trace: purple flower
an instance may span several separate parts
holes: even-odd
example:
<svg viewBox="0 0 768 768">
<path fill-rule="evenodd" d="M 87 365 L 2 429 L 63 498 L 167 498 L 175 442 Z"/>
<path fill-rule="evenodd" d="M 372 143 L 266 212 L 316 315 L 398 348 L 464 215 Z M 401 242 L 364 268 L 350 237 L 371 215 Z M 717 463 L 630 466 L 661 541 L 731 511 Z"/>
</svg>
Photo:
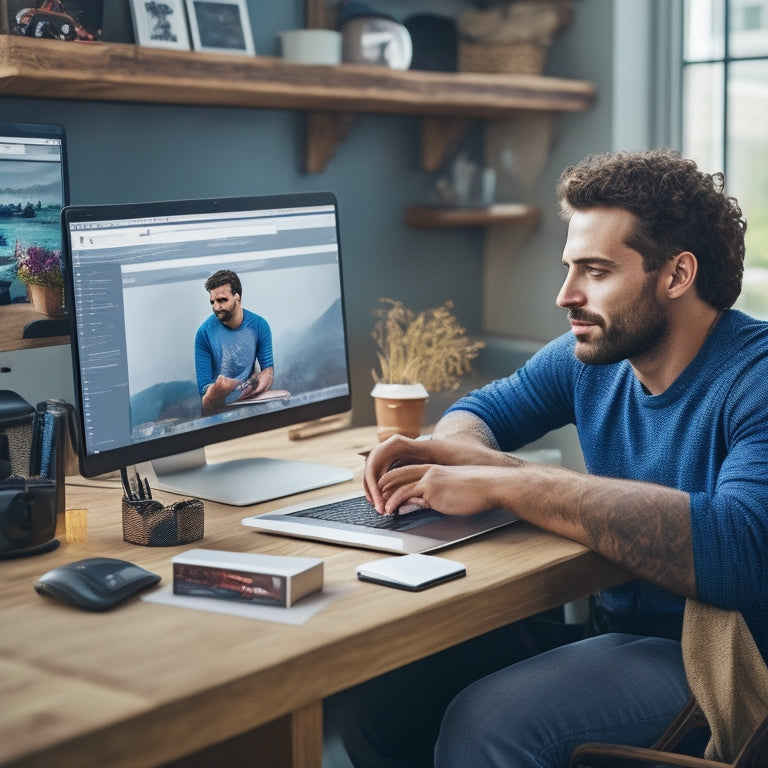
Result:
<svg viewBox="0 0 768 768">
<path fill-rule="evenodd" d="M 61 270 L 61 251 L 40 246 L 29 246 L 25 249 L 21 248 L 17 241 L 15 253 L 17 262 L 17 273 L 20 280 L 25 283 L 59 287 L 63 287 L 63 278 Z"/>
</svg>

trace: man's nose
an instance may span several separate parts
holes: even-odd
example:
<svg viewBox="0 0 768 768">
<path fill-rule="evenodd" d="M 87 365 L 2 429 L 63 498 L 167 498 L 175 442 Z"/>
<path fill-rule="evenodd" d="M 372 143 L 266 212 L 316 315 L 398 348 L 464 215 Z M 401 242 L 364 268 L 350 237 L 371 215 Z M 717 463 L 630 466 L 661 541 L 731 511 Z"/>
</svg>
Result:
<svg viewBox="0 0 768 768">
<path fill-rule="evenodd" d="M 556 298 L 556 305 L 562 308 L 565 308 L 577 306 L 581 306 L 586 303 L 586 297 L 577 285 L 575 281 L 569 274 L 564 281 Z"/>
</svg>

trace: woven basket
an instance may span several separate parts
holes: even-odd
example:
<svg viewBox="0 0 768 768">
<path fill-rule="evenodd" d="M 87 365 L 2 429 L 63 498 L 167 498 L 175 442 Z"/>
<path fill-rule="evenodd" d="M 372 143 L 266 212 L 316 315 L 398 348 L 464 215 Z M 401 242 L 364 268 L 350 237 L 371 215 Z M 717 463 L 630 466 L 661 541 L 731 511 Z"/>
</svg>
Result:
<svg viewBox="0 0 768 768">
<path fill-rule="evenodd" d="M 152 547 L 173 546 L 190 543 L 203 538 L 204 532 L 204 504 L 198 499 L 184 499 L 166 506 L 155 500 L 130 501 L 123 496 L 122 505 L 123 537 L 126 542 Z"/>
<path fill-rule="evenodd" d="M 529 43 L 518 43 L 510 44 L 461 41 L 459 45 L 459 70 L 467 72 L 531 74 L 539 74 L 543 72 L 548 50 L 545 46 Z"/>
</svg>

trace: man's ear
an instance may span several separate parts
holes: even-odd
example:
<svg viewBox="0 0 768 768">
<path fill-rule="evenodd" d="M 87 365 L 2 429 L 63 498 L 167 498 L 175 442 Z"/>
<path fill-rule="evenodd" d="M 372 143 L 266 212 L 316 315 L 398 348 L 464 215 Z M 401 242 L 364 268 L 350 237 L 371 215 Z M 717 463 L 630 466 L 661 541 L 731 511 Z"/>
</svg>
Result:
<svg viewBox="0 0 768 768">
<path fill-rule="evenodd" d="M 679 298 L 694 287 L 698 267 L 698 263 L 694 253 L 687 251 L 683 251 L 671 259 L 666 266 L 667 279 L 666 283 L 666 287 L 669 298 Z"/>
</svg>

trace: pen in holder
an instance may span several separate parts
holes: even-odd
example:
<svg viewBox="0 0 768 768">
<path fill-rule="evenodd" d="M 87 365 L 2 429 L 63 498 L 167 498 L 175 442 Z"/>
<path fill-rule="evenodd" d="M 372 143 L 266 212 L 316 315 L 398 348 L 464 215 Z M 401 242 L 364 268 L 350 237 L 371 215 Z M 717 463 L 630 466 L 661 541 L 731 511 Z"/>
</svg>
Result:
<svg viewBox="0 0 768 768">
<path fill-rule="evenodd" d="M 204 505 L 200 499 L 182 499 L 167 506 L 152 498 L 147 479 L 142 480 L 134 470 L 135 480 L 133 485 L 129 482 L 127 471 L 121 470 L 124 492 L 122 504 L 123 539 L 127 542 L 145 546 L 173 546 L 190 543 L 203 538 L 204 532 Z"/>
</svg>

